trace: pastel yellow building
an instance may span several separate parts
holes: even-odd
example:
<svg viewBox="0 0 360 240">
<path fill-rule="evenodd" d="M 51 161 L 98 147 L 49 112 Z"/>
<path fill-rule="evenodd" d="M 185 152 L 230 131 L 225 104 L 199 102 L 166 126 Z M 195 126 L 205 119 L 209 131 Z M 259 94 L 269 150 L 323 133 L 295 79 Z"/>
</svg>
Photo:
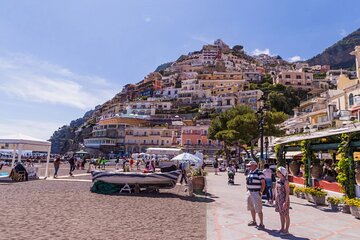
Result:
<svg viewBox="0 0 360 240">
<path fill-rule="evenodd" d="M 165 147 L 178 146 L 180 143 L 180 134 L 181 134 L 179 129 L 171 129 L 167 127 L 130 127 L 125 130 L 125 144 L 127 153 L 136 153 L 145 152 L 148 147 Z"/>
</svg>

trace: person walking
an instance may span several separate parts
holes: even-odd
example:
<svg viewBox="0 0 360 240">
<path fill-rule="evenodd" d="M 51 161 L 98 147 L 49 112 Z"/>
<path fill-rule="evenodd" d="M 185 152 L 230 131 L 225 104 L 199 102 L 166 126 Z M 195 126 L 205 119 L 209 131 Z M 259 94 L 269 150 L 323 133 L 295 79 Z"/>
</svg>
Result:
<svg viewBox="0 0 360 240">
<path fill-rule="evenodd" d="M 103 157 L 101 157 L 100 161 L 101 169 L 104 170 L 105 170 L 106 162 L 105 158 Z"/>
<path fill-rule="evenodd" d="M 179 167 L 180 172 L 181 170 L 181 175 L 180 184 L 184 183 L 182 182 L 185 181 L 186 186 L 188 183 L 186 173 L 186 169 L 187 167 L 185 162 L 180 162 Z"/>
<path fill-rule="evenodd" d="M 288 235 L 289 233 L 290 220 L 289 211 L 290 206 L 289 191 L 289 183 L 287 177 L 287 170 L 283 167 L 279 167 L 277 170 L 277 175 L 279 179 L 276 183 L 275 194 L 275 211 L 279 213 L 281 225 L 281 229 L 277 232 L 283 235 Z"/>
<path fill-rule="evenodd" d="M 70 169 L 69 175 L 73 177 L 73 172 L 75 169 L 75 159 L 73 156 L 69 159 Z"/>
<path fill-rule="evenodd" d="M 119 170 L 120 161 L 119 157 L 117 157 L 115 163 L 116 163 L 115 168 L 117 170 Z"/>
<path fill-rule="evenodd" d="M 54 174 L 54 178 L 57 178 L 58 174 L 58 172 L 60 165 L 61 162 L 60 157 L 57 157 L 54 161 L 53 165 L 54 163 L 54 170 L 55 170 Z"/>
<path fill-rule="evenodd" d="M 214 166 L 213 164 L 215 171 L 215 175 L 218 175 L 218 171 L 219 163 L 218 159 L 215 159 Z"/>
<path fill-rule="evenodd" d="M 133 170 L 134 160 L 132 157 L 129 162 L 130 164 L 130 170 L 132 173 Z"/>
<path fill-rule="evenodd" d="M 269 164 L 265 163 L 267 164 L 264 164 L 264 170 L 261 172 L 264 174 L 266 186 L 265 192 L 266 194 L 268 203 L 271 205 L 273 204 L 273 171 L 269 168 Z"/>
<path fill-rule="evenodd" d="M 85 166 L 87 162 L 87 160 L 85 156 L 84 156 L 81 163 L 81 170 L 85 170 Z"/>
<path fill-rule="evenodd" d="M 251 212 L 252 220 L 248 224 L 248 226 L 257 226 L 258 229 L 264 229 L 265 227 L 263 223 L 262 200 L 262 194 L 265 189 L 265 181 L 264 174 L 258 169 L 256 161 L 250 161 L 247 165 L 249 168 L 249 173 L 246 178 L 247 194 L 247 209 Z M 260 225 L 257 225 L 256 218 L 256 213 L 257 213 L 260 221 Z"/>
</svg>

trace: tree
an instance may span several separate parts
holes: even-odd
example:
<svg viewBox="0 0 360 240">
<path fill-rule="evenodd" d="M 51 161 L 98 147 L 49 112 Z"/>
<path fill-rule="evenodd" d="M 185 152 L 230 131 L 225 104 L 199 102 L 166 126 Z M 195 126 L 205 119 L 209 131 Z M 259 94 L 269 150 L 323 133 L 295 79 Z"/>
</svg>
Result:
<svg viewBox="0 0 360 240">
<path fill-rule="evenodd" d="M 216 117 L 212 119 L 208 134 L 209 139 L 222 141 L 224 144 L 224 150 L 227 160 L 230 161 L 230 147 L 235 146 L 244 149 L 247 153 L 249 155 L 248 149 L 243 146 L 250 145 L 251 147 L 250 152 L 253 158 L 256 159 L 253 152 L 254 145 L 258 141 L 259 137 L 258 123 L 259 119 L 255 111 L 248 106 L 237 106 L 220 114 Z M 283 133 L 277 125 L 287 119 L 287 115 L 281 112 L 267 111 L 264 116 L 265 117 L 264 134 L 270 136 L 278 136 Z"/>
<path fill-rule="evenodd" d="M 233 46 L 232 50 L 234 50 L 236 52 L 242 52 L 243 50 L 243 46 L 241 45 L 236 45 L 234 46 Z"/>
</svg>

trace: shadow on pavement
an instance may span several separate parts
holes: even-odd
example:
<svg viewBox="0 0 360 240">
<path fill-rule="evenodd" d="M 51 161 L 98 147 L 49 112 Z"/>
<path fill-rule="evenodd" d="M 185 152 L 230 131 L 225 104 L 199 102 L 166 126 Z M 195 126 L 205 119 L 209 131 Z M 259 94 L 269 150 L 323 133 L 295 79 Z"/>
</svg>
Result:
<svg viewBox="0 0 360 240">
<path fill-rule="evenodd" d="M 125 193 L 121 194 L 112 194 L 107 196 L 113 197 L 117 197 L 121 196 L 128 197 L 136 197 L 155 198 L 175 198 L 180 199 L 186 201 L 195 202 L 199 202 L 210 203 L 215 201 L 214 199 L 208 198 L 204 196 L 194 196 L 194 197 L 178 195 L 173 193 L 142 193 L 138 194 L 134 193 L 128 194 L 129 193 Z"/>
<path fill-rule="evenodd" d="M 299 237 L 295 236 L 290 233 L 287 235 L 282 235 L 276 232 L 278 231 L 275 230 L 265 229 L 261 231 L 267 232 L 270 235 L 274 237 L 275 237 L 283 239 L 296 240 L 310 240 L 309 238 Z"/>
<path fill-rule="evenodd" d="M 204 196 L 214 199 L 214 198 L 218 198 L 219 197 L 210 193 L 206 192 L 204 195 Z"/>
<path fill-rule="evenodd" d="M 329 209 L 327 207 L 323 205 L 318 205 L 314 204 L 307 202 L 309 203 L 304 203 L 292 202 L 292 201 L 289 203 L 293 204 L 300 205 L 308 207 L 312 207 L 319 210 L 326 211 L 328 211 L 325 209 Z"/>
</svg>

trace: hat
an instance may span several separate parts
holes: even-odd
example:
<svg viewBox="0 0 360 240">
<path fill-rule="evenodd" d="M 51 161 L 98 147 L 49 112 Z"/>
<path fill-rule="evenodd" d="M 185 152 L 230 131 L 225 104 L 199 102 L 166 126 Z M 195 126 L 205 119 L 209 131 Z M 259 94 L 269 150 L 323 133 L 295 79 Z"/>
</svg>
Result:
<svg viewBox="0 0 360 240">
<path fill-rule="evenodd" d="M 287 176 L 287 172 L 286 168 L 282 167 L 278 167 L 278 171 L 285 177 Z"/>
<path fill-rule="evenodd" d="M 258 165 L 257 164 L 257 162 L 252 160 L 252 161 L 249 162 L 246 166 Z"/>
</svg>

